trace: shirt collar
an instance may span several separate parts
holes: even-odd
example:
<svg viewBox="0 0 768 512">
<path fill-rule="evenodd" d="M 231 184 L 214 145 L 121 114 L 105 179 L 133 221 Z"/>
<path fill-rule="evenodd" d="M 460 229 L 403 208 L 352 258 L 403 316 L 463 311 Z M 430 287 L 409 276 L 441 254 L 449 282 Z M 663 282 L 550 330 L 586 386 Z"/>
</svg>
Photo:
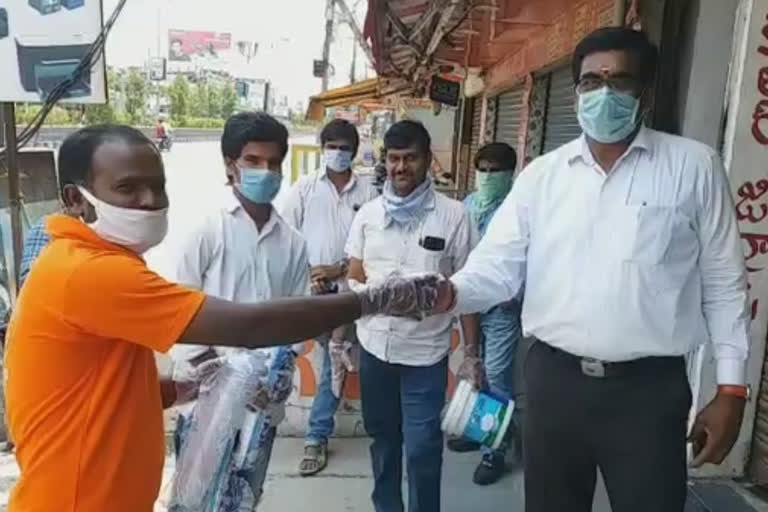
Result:
<svg viewBox="0 0 768 512">
<path fill-rule="evenodd" d="M 340 195 L 345 193 L 351 190 L 357 183 L 357 178 L 354 171 L 352 171 L 351 176 L 349 181 L 342 190 Z M 333 184 L 328 176 L 328 170 L 325 170 L 325 172 L 319 172 L 319 179 L 328 182 L 329 186 L 333 186 L 335 189 L 335 185 Z"/>
<path fill-rule="evenodd" d="M 384 206 L 384 202 L 383 197 L 380 196 L 381 200 L 381 212 L 383 216 L 382 220 L 384 229 L 389 227 L 389 226 L 394 224 L 394 220 L 391 216 L 387 214 L 386 208 Z M 437 195 L 438 192 L 435 190 L 427 200 L 424 206 L 424 212 L 435 210 L 436 207 Z"/>
<path fill-rule="evenodd" d="M 245 210 L 233 191 L 232 194 L 228 194 L 224 202 L 224 209 L 228 214 L 233 215 L 241 211 L 243 215 L 248 216 L 249 220 L 252 220 Z M 272 204 L 270 216 L 268 220 L 259 232 L 259 240 L 269 235 L 282 220 L 282 219 Z"/>
<path fill-rule="evenodd" d="M 55 214 L 46 217 L 45 223 L 46 231 L 52 240 L 62 239 L 75 240 L 100 249 L 106 249 L 120 252 L 144 261 L 142 257 L 134 252 L 126 248 L 103 239 L 84 222 L 79 219 L 63 214 Z"/>
<path fill-rule="evenodd" d="M 568 145 L 567 161 L 569 165 L 573 165 L 576 160 L 580 159 L 585 163 L 590 165 L 594 163 L 594 158 L 589 148 L 585 135 L 583 134 L 573 143 Z M 651 134 L 649 129 L 643 125 L 638 132 L 636 136 L 622 157 L 631 153 L 635 150 L 644 151 L 652 155 L 653 151 L 653 143 L 651 139 Z"/>
</svg>

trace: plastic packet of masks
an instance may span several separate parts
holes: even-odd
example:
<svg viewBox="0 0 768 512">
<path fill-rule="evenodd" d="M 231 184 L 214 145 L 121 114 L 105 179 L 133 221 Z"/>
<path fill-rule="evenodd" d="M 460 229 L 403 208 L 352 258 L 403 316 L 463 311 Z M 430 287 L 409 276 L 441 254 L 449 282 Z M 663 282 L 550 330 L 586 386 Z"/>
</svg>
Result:
<svg viewBox="0 0 768 512">
<path fill-rule="evenodd" d="M 169 510 L 176 512 L 217 512 L 222 491 L 226 488 L 236 443 L 237 434 L 246 419 L 247 406 L 260 380 L 265 378 L 267 370 L 266 363 L 267 356 L 260 350 L 226 355 L 225 361 L 221 368 L 201 384 L 194 415 L 195 419 L 188 432 L 177 465 L 172 488 Z"/>
</svg>

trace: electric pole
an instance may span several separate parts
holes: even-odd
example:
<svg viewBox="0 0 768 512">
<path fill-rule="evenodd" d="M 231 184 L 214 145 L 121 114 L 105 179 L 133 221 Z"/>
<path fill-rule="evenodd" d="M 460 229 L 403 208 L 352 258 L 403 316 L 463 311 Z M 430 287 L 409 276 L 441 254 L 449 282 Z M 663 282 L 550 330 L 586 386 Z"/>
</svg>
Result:
<svg viewBox="0 0 768 512">
<path fill-rule="evenodd" d="M 324 66 L 322 78 L 322 92 L 327 91 L 329 83 L 330 64 L 329 60 L 330 56 L 330 48 L 333 35 L 335 0 L 326 0 L 326 19 L 325 36 L 322 55 L 323 65 Z"/>
</svg>

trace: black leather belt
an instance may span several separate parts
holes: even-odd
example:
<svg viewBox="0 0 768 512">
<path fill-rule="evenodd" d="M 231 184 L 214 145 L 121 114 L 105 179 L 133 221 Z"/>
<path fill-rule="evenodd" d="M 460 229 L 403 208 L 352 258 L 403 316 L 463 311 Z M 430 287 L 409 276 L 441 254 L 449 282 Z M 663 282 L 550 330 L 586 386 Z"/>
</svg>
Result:
<svg viewBox="0 0 768 512">
<path fill-rule="evenodd" d="M 538 342 L 556 357 L 571 362 L 586 376 L 597 378 L 606 378 L 654 374 L 658 372 L 673 371 L 679 369 L 685 370 L 685 360 L 683 356 L 658 356 L 641 358 L 629 361 L 615 362 L 609 362 L 577 356 L 549 345 L 545 342 Z"/>
</svg>

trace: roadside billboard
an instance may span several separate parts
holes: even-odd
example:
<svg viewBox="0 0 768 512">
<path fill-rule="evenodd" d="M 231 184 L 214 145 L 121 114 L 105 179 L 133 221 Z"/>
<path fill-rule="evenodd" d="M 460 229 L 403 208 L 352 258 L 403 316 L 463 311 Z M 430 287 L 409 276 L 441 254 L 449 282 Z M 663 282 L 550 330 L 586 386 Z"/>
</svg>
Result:
<svg viewBox="0 0 768 512">
<path fill-rule="evenodd" d="M 3 76 L 0 82 L 0 101 L 27 102 L 40 102 L 57 86 L 66 79 L 70 78 L 89 52 L 103 25 L 101 0 L 21 0 L 12 2 L 5 2 L 2 8 L 2 30 L 0 34 L 0 60 L 3 64 Z M 103 55 L 87 73 L 71 87 L 64 100 L 75 103 L 102 103 L 106 102 L 105 67 Z"/>
<path fill-rule="evenodd" d="M 220 33 L 208 31 L 193 31 L 170 29 L 168 35 L 168 57 L 169 61 L 178 62 L 191 62 L 196 59 L 215 60 L 221 57 L 219 52 L 231 50 L 232 44 L 232 37 L 230 33 Z"/>
<path fill-rule="evenodd" d="M 156 81 L 162 81 L 166 79 L 166 59 L 162 57 L 154 57 L 149 60 L 150 79 Z"/>
</svg>

